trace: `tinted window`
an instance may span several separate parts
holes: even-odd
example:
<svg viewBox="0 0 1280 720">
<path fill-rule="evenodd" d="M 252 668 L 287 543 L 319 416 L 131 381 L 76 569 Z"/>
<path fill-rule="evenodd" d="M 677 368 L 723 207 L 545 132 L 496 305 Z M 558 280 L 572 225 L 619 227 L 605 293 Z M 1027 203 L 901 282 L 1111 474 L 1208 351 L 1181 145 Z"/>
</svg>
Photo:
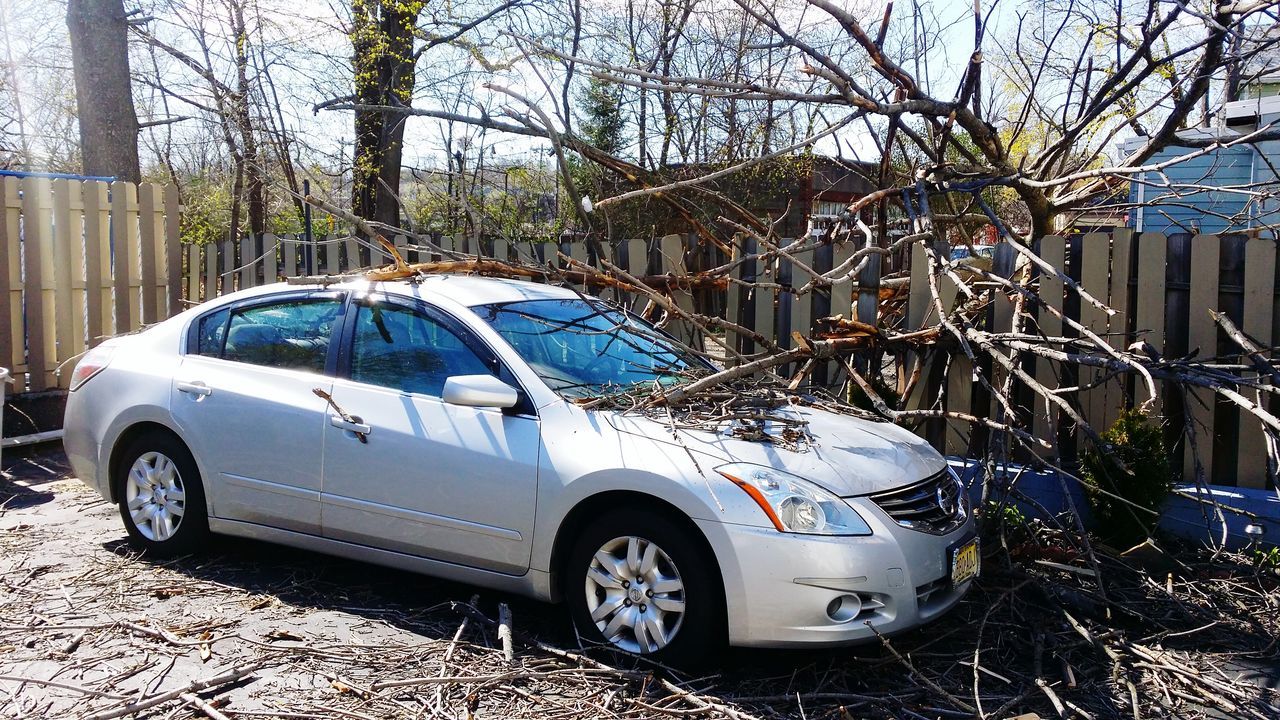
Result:
<svg viewBox="0 0 1280 720">
<path fill-rule="evenodd" d="M 446 379 L 451 376 L 494 373 L 452 331 L 423 313 L 391 304 L 372 305 L 357 308 L 355 335 L 353 339 L 351 375 L 353 380 L 414 393 L 440 397 Z"/>
<path fill-rule="evenodd" d="M 218 357 L 222 354 L 229 310 L 223 309 L 200 318 L 197 336 L 196 354 Z"/>
<path fill-rule="evenodd" d="M 321 372 L 324 368 L 330 337 L 341 306 L 340 298 L 294 300 L 249 308 L 233 314 L 227 332 L 224 355 L 225 359 L 265 366 Z"/>
</svg>

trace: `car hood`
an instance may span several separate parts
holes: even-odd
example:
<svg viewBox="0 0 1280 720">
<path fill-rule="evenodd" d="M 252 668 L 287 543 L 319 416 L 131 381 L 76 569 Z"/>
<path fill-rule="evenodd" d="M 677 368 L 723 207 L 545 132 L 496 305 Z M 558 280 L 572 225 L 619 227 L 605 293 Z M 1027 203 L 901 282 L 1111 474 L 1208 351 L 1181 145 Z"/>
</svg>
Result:
<svg viewBox="0 0 1280 720">
<path fill-rule="evenodd" d="M 938 472 L 946 466 L 945 460 L 932 446 L 911 432 L 887 422 L 878 422 L 801 406 L 773 410 L 773 417 L 803 422 L 809 441 L 799 443 L 796 450 L 768 441 L 743 439 L 735 434 L 735 428 L 744 428 L 740 422 L 727 422 L 711 429 L 678 429 L 678 442 L 668 424 L 635 413 L 607 412 L 607 421 L 619 432 L 642 436 L 657 442 L 679 445 L 716 461 L 752 463 L 783 470 L 814 482 L 843 497 L 872 493 L 913 483 Z M 777 438 L 787 425 L 781 422 L 767 422 L 764 431 Z"/>
</svg>

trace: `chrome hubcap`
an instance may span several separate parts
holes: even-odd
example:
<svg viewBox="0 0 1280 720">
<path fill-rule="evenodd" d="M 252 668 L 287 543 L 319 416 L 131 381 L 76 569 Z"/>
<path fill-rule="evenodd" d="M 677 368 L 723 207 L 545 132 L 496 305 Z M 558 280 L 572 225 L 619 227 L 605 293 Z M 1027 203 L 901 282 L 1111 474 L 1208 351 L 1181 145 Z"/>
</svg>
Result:
<svg viewBox="0 0 1280 720">
<path fill-rule="evenodd" d="M 640 537 L 626 536 L 608 541 L 596 552 L 586 573 L 585 586 L 587 605 L 592 620 L 609 643 L 625 651 L 641 654 L 654 652 L 669 644 L 681 627 L 685 611 L 685 602 L 683 581 L 673 562 L 658 545 Z"/>
<path fill-rule="evenodd" d="M 127 508 L 133 525 L 148 540 L 162 542 L 170 538 L 180 526 L 185 511 L 185 491 L 180 474 L 173 460 L 159 452 L 149 452 L 140 456 L 131 467 L 125 484 Z"/>
</svg>

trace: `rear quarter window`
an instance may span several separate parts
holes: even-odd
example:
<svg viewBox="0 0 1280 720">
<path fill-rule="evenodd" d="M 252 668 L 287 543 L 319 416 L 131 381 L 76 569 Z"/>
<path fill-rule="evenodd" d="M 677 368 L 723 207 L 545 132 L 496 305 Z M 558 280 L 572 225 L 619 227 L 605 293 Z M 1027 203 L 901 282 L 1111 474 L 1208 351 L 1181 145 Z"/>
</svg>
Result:
<svg viewBox="0 0 1280 720">
<path fill-rule="evenodd" d="M 195 353 L 200 355 L 218 357 L 222 355 L 229 313 L 228 309 L 223 309 L 200 318 L 197 331 Z"/>
</svg>

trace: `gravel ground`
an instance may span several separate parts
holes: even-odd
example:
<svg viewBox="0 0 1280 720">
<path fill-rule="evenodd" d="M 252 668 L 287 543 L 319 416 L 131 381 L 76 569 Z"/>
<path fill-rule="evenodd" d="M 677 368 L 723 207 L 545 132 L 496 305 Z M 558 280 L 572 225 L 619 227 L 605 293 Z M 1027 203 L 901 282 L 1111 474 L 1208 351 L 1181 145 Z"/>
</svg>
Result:
<svg viewBox="0 0 1280 720">
<path fill-rule="evenodd" d="M 1148 575 L 1108 592 L 1127 593 L 1119 619 L 1090 606 L 1097 593 L 1079 570 L 1036 575 L 1044 559 L 988 564 L 992 569 L 959 607 L 940 622 L 880 645 L 821 652 L 734 651 L 700 677 L 679 674 L 580 646 L 561 608 L 477 588 L 255 542 L 223 539 L 201 556 L 163 562 L 140 556 L 128 546 L 117 511 L 72 477 L 60 451 L 47 450 L 21 457 L 6 452 L 0 487 L 0 717 L 97 717 L 211 718 L 802 717 L 1010 717 L 1021 712 L 1084 717 L 1278 716 L 1275 627 L 1280 595 L 1272 581 L 1253 587 L 1241 568 L 1213 571 L 1233 598 L 1232 616 L 1216 619 L 1204 610 L 1225 602 L 1194 580 L 1150 584 Z M 509 608 L 514 629 L 513 660 L 505 659 L 499 640 L 499 605 Z M 1252 683 L 1211 670 L 1226 663 L 1251 668 Z M 1053 557 L 1073 567 L 1085 566 L 1069 557 Z"/>
</svg>

